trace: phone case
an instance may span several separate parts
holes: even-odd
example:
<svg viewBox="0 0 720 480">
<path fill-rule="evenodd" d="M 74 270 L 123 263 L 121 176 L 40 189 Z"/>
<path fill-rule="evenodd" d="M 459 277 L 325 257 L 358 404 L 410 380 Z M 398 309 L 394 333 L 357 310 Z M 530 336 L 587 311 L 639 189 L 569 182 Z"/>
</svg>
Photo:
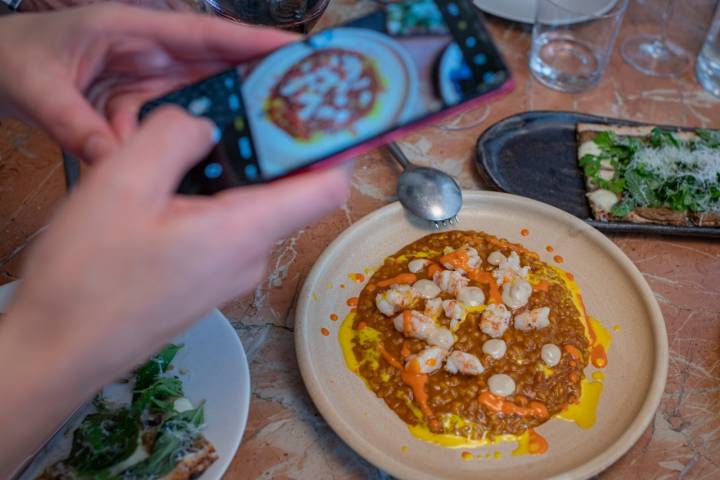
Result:
<svg viewBox="0 0 720 480">
<path fill-rule="evenodd" d="M 140 119 L 162 104 L 178 105 L 195 115 L 204 116 L 215 122 L 223 133 L 222 139 L 210 155 L 186 175 L 179 188 L 180 193 L 211 194 L 229 187 L 272 181 L 282 177 L 329 167 L 366 152 L 424 126 L 472 108 L 513 89 L 514 83 L 508 69 L 476 10 L 469 1 L 445 2 L 434 0 L 415 0 L 390 4 L 377 11 L 341 26 L 322 31 L 300 41 L 152 101 L 141 108 Z M 351 103 L 350 112 L 354 115 L 344 124 L 334 125 L 343 119 L 340 98 L 363 101 L 352 88 L 364 83 L 378 86 L 359 93 L 372 95 L 371 109 L 357 116 L 357 103 Z M 336 116 L 327 116 L 330 127 L 318 121 L 319 111 L 326 108 Z M 323 98 L 323 74 L 336 76 Z M 303 85 L 299 95 L 282 93 L 294 83 Z M 426 12 L 419 22 L 411 15 L 413 11 Z M 308 110 L 312 95 L 321 100 Z M 433 7 L 431 15 L 418 4 Z M 283 108 L 272 110 L 278 101 Z M 307 112 L 314 116 L 303 119 Z"/>
</svg>

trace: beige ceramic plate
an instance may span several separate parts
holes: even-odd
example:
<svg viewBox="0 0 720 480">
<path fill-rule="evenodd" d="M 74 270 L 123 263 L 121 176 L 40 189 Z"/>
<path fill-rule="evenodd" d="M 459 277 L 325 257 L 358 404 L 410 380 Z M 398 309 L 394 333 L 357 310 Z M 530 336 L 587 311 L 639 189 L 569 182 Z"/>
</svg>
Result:
<svg viewBox="0 0 720 480">
<path fill-rule="evenodd" d="M 490 192 L 466 192 L 459 229 L 481 230 L 520 243 L 541 254 L 543 259 L 552 263 L 551 254 L 546 253 L 545 245 L 555 246 L 555 254 L 564 257 L 563 267 L 573 273 L 583 293 L 588 313 L 601 320 L 613 334 L 603 391 L 598 409 L 598 421 L 592 429 L 584 430 L 569 422 L 554 418 L 536 430 L 548 440 L 550 447 L 546 454 L 538 456 L 511 456 L 515 443 L 472 450 L 474 454 L 501 451 L 502 458 L 462 460 L 461 450 L 444 448 L 418 440 L 410 434 L 405 424 L 346 367 L 338 340 L 338 329 L 347 310 L 346 298 L 359 294 L 361 285 L 350 280 L 348 274 L 379 266 L 387 256 L 432 231 L 410 220 L 397 202 L 369 215 L 348 229 L 331 244 L 314 266 L 301 292 L 296 319 L 296 348 L 303 378 L 317 407 L 334 430 L 364 458 L 397 477 L 408 479 L 441 478 L 475 479 L 586 478 L 607 468 L 634 444 L 651 421 L 664 389 L 668 360 L 668 346 L 663 318 L 651 290 L 631 261 L 605 236 L 576 218 L 553 207 L 520 197 Z M 529 231 L 528 237 L 522 237 L 520 231 L 526 227 Z M 339 321 L 329 320 L 333 312 L 341 317 Z M 323 328 L 330 330 L 329 337 L 320 333 Z M 616 332 L 609 327 L 618 325 L 621 329 Z"/>
</svg>

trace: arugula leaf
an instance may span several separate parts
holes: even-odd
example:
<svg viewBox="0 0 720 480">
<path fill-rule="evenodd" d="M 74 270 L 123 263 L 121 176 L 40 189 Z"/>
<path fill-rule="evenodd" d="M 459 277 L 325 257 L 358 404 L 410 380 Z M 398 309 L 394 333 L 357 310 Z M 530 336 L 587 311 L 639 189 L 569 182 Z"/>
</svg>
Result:
<svg viewBox="0 0 720 480">
<path fill-rule="evenodd" d="M 608 180 L 599 177 L 593 178 L 593 180 L 600 188 L 611 191 L 615 193 L 623 193 L 625 186 L 625 180 L 621 178 L 613 178 Z"/>
<path fill-rule="evenodd" d="M 700 138 L 700 142 L 704 144 L 710 148 L 720 148 L 720 132 L 712 130 L 704 129 L 696 129 L 695 132 Z"/>
<path fill-rule="evenodd" d="M 654 189 L 658 187 L 658 180 L 651 174 L 638 169 L 634 169 L 626 172 L 624 177 L 625 183 L 625 187 L 635 201 L 640 206 L 649 206 L 658 204 L 658 199 Z"/>
<path fill-rule="evenodd" d="M 145 478 L 150 477 L 154 478 L 161 477 L 171 472 L 193 444 L 204 421 L 204 401 L 195 409 L 176 414 L 165 421 L 160 429 L 151 454 L 147 459 L 123 472 L 122 477 L 126 480 Z"/>
<path fill-rule="evenodd" d="M 659 148 L 665 146 L 673 146 L 677 147 L 681 146 L 680 141 L 670 132 L 664 131 L 658 128 L 654 128 L 651 133 L 650 144 L 655 148 Z"/>
<path fill-rule="evenodd" d="M 88 415 L 74 433 L 72 447 L 67 463 L 82 474 L 92 474 L 108 468 L 132 455 L 136 448 L 140 431 L 139 423 L 134 415 L 126 408 L 110 411 L 104 411 Z"/>
<path fill-rule="evenodd" d="M 178 379 L 173 377 L 160 377 L 152 385 L 143 390 L 135 390 L 135 397 L 132 403 L 132 409 L 133 413 L 139 416 L 147 409 L 151 412 L 168 413 L 174 412 L 174 399 L 178 398 L 183 396 L 182 382 Z"/>
<path fill-rule="evenodd" d="M 616 137 L 614 133 L 608 131 L 604 131 L 597 134 L 593 140 L 600 148 L 608 148 L 614 145 Z"/>
<path fill-rule="evenodd" d="M 625 197 L 611 209 L 611 214 L 617 217 L 624 217 L 634 210 L 637 206 L 635 201 L 630 197 Z"/>
<path fill-rule="evenodd" d="M 144 390 L 152 385 L 158 377 L 165 372 L 173 360 L 177 353 L 184 345 L 179 345 L 169 344 L 160 352 L 153 357 L 136 371 L 136 376 L 135 391 Z"/>
<path fill-rule="evenodd" d="M 584 169 L 584 171 L 587 176 L 594 177 L 599 171 L 601 167 L 601 161 L 599 157 L 592 155 L 588 154 L 583 156 L 580 160 L 580 164 Z"/>
</svg>

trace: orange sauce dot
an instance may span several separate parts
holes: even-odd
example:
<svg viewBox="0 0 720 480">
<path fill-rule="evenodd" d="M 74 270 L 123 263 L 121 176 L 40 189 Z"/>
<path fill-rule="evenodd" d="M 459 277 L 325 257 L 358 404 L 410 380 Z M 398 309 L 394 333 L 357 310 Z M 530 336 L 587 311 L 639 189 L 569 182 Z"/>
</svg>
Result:
<svg viewBox="0 0 720 480">
<path fill-rule="evenodd" d="M 357 306 L 358 302 L 358 297 L 350 297 L 346 302 L 347 305 L 351 307 L 353 307 Z"/>
<path fill-rule="evenodd" d="M 330 331 L 326 328 L 322 327 L 324 328 L 321 328 L 321 332 L 323 336 L 328 336 L 330 335 Z"/>
<path fill-rule="evenodd" d="M 591 352 L 591 361 L 594 366 L 598 368 L 604 368 L 607 364 L 607 356 L 605 350 L 602 345 L 595 345 Z"/>
<path fill-rule="evenodd" d="M 530 454 L 541 454 L 545 453 L 548 449 L 548 443 L 546 439 L 540 435 L 536 433 L 533 429 L 529 429 L 529 438 L 528 449 Z"/>
<path fill-rule="evenodd" d="M 473 455 L 471 452 L 465 451 L 461 454 L 462 459 L 466 461 L 469 461 L 473 459 Z"/>
<path fill-rule="evenodd" d="M 554 252 L 554 247 L 551 245 L 547 245 L 546 247 L 546 251 L 550 253 Z"/>
<path fill-rule="evenodd" d="M 556 263 L 562 263 L 564 262 L 564 258 L 562 256 L 558 255 L 557 255 L 553 257 L 553 258 Z"/>
<path fill-rule="evenodd" d="M 330 315 L 330 320 L 335 321 L 337 321 L 339 317 L 338 316 L 338 315 L 333 313 L 333 314 Z"/>
<path fill-rule="evenodd" d="M 529 235 L 529 229 L 525 228 L 523 228 L 520 233 L 521 233 L 521 235 L 525 237 Z"/>
<path fill-rule="evenodd" d="M 364 282 L 365 278 L 365 276 L 361 273 L 352 273 L 348 275 L 350 279 L 358 283 L 360 283 Z"/>
<path fill-rule="evenodd" d="M 575 279 L 574 275 L 572 273 L 568 272 L 566 272 L 566 275 L 568 279 L 572 281 L 573 280 Z"/>
<path fill-rule="evenodd" d="M 343 289 L 345 288 L 345 285 L 344 284 L 340 284 L 340 288 Z"/>
</svg>

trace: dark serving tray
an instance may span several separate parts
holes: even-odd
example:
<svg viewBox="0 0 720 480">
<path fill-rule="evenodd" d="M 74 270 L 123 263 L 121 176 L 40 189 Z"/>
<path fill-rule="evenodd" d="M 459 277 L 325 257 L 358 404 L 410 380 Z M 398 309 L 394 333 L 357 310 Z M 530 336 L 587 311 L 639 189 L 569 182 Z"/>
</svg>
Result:
<svg viewBox="0 0 720 480">
<path fill-rule="evenodd" d="M 514 115 L 498 122 L 485 131 L 478 139 L 476 165 L 481 176 L 493 187 L 498 190 L 531 198 L 555 206 L 576 216 L 598 229 L 607 232 L 628 232 L 669 235 L 699 236 L 720 238 L 720 228 L 675 226 L 616 222 L 601 222 L 593 219 L 585 193 L 584 176 L 578 165 L 576 133 L 576 124 L 585 122 L 627 125 L 642 125 L 642 123 L 580 113 L 557 111 L 533 111 Z M 662 126 L 676 131 L 691 130 L 682 127 Z"/>
</svg>

